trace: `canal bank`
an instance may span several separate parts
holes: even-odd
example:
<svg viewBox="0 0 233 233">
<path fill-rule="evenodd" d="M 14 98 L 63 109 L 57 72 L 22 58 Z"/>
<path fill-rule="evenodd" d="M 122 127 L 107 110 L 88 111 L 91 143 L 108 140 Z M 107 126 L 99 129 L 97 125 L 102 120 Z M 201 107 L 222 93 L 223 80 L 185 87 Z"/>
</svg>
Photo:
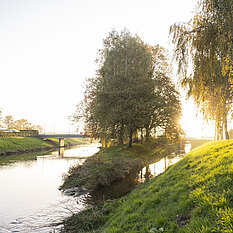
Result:
<svg viewBox="0 0 233 233">
<path fill-rule="evenodd" d="M 0 157 L 3 156 L 13 155 L 18 154 L 22 154 L 31 152 L 35 152 L 44 151 L 56 148 L 58 147 L 58 139 L 48 139 L 44 140 L 36 137 L 0 137 Z M 75 139 L 69 138 L 71 139 L 65 139 L 65 147 L 78 145 L 81 144 L 87 143 L 88 142 L 84 139 Z"/>
<path fill-rule="evenodd" d="M 90 192 L 89 198 L 84 201 L 90 205 L 90 207 L 70 217 L 63 222 L 65 226 L 62 232 L 92 232 L 105 218 L 105 209 L 108 213 L 109 209 L 105 204 L 109 202 L 113 203 L 121 197 L 129 193 L 139 184 L 148 180 L 154 176 L 158 175 L 165 170 L 171 165 L 181 159 L 184 155 L 177 155 L 173 152 L 178 152 L 180 145 L 172 145 L 164 139 L 159 139 L 145 144 L 134 144 L 133 149 L 129 148 L 125 145 L 121 145 L 99 151 L 99 152 L 85 161 L 82 165 L 72 167 L 64 177 L 64 182 L 61 188 L 66 193 L 76 196 L 80 194 L 80 190 L 89 190 Z"/>
<path fill-rule="evenodd" d="M 233 209 L 232 205 L 233 195 L 232 184 L 233 176 L 233 141 L 215 141 L 204 145 L 195 149 L 176 164 L 169 168 L 162 174 L 147 182 L 140 185 L 129 194 L 122 198 L 114 201 L 106 201 L 101 204 L 85 210 L 72 216 L 65 221 L 63 232 L 75 233 L 76 232 L 120 232 L 141 232 L 139 233 L 158 232 L 233 232 L 233 226 L 232 222 L 233 216 Z"/>
<path fill-rule="evenodd" d="M 87 159 L 83 165 L 74 167 L 71 168 L 64 178 L 64 182 L 60 188 L 63 190 L 79 187 L 87 189 L 94 190 L 106 187 L 115 182 L 124 178 L 128 176 L 132 173 L 139 171 L 145 166 L 154 162 L 172 153 L 179 151 L 180 144 L 176 144 L 172 145 L 167 140 L 163 139 L 159 139 L 143 144 L 134 144 L 133 148 L 128 148 L 127 145 L 120 145 L 100 150 L 97 154 Z"/>
</svg>

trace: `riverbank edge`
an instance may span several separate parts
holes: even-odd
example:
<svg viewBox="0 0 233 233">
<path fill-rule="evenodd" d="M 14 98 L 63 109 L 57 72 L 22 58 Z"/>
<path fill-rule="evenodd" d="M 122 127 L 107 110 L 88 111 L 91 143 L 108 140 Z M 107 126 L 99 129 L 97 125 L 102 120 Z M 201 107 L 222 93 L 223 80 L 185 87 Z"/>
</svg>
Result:
<svg viewBox="0 0 233 233">
<path fill-rule="evenodd" d="M 134 172 L 138 172 L 145 166 L 152 163 L 156 162 L 160 159 L 170 154 L 179 150 L 179 144 L 170 145 L 167 140 L 155 140 L 148 143 L 142 144 L 134 144 L 134 148 L 128 148 L 127 145 L 120 145 L 100 150 L 100 151 L 91 157 L 86 159 L 86 161 L 81 165 L 71 167 L 68 173 L 64 175 L 63 179 L 63 183 L 59 189 L 64 191 L 68 189 L 72 189 L 76 187 L 90 190 L 94 190 L 108 186 L 115 182 L 123 179 L 131 173 Z"/>
<path fill-rule="evenodd" d="M 28 146 L 27 148 L 22 149 L 16 148 L 7 150 L 8 151 L 1 151 L 0 153 L 0 157 L 3 157 L 17 154 L 18 155 L 30 153 L 45 151 L 53 150 L 58 149 L 59 145 L 59 143 L 53 140 L 49 139 L 44 140 L 36 137 L 36 138 L 38 141 L 38 146 L 32 147 Z M 85 144 L 85 142 L 78 142 L 80 141 L 75 142 L 71 141 L 74 143 L 65 143 L 65 146 L 63 147 L 67 148 L 83 144 Z M 14 141 L 17 141 L 17 138 L 11 138 L 9 139 L 14 139 Z M 16 142 L 12 142 L 14 143 L 14 148 Z M 20 142 L 19 144 L 19 148 L 21 146 Z M 7 140 L 7 138 L 3 138 L 6 140 Z M 33 138 L 32 136 L 31 138 Z M 17 145 L 15 146 L 17 147 Z"/>
<path fill-rule="evenodd" d="M 119 200 L 105 202 L 100 205 L 85 210 L 71 216 L 63 222 L 64 227 L 61 232 L 67 232 L 71 233 L 80 232 L 103 232 L 107 233 L 134 232 L 146 233 L 151 232 L 180 232 L 233 232 L 233 227 L 232 223 L 233 215 L 233 208 L 232 204 L 233 196 L 233 192 L 232 188 L 233 182 L 233 141 L 214 141 L 206 144 L 197 148 L 192 151 L 176 164 L 172 166 L 162 174 L 141 185 L 136 188 L 129 194 Z"/>
</svg>

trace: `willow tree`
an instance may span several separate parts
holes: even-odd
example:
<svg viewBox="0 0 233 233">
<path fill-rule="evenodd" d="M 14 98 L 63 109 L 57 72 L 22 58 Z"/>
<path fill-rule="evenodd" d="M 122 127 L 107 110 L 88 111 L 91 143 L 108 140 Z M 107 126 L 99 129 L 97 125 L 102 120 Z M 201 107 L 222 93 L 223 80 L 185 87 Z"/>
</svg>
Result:
<svg viewBox="0 0 233 233">
<path fill-rule="evenodd" d="M 232 0 L 202 0 L 193 19 L 188 24 L 175 24 L 171 26 L 170 33 L 173 34 L 173 42 L 176 47 L 174 54 L 175 59 L 178 63 L 178 73 L 182 81 L 182 85 L 188 88 L 188 96 L 192 96 L 203 112 L 206 119 L 213 120 L 215 121 L 217 138 L 223 137 L 223 129 L 225 132 L 225 139 L 229 138 L 227 130 L 227 118 L 231 110 L 232 100 L 233 95 L 232 94 L 232 65 L 233 57 L 232 53 L 233 39 L 233 34 L 232 30 L 233 26 L 233 7 Z M 193 71 L 189 74 L 189 70 Z"/>
</svg>

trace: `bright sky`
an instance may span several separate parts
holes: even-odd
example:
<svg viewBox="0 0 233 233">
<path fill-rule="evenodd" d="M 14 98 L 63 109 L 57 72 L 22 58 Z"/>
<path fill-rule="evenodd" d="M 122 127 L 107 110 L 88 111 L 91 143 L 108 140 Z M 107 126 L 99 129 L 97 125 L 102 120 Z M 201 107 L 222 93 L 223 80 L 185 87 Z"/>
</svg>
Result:
<svg viewBox="0 0 233 233">
<path fill-rule="evenodd" d="M 98 49 L 102 48 L 102 41 L 114 27 L 118 31 L 127 28 L 133 34 L 137 34 L 147 43 L 153 45 L 159 44 L 168 49 L 171 45 L 168 38 L 170 25 L 176 22 L 187 22 L 192 16 L 197 0 L 88 0 L 0 0 L 0 76 L 1 80 L 0 105 L 4 115 L 12 115 L 16 119 L 25 118 L 34 124 L 41 124 L 48 131 L 69 131 L 69 125 L 68 116 L 75 112 L 76 105 L 82 98 L 84 78 L 94 76 L 96 68 L 95 61 Z M 192 127 L 187 126 L 196 115 L 194 107 L 186 104 L 183 121 L 186 131 L 192 134 Z M 196 133 L 200 133 L 195 126 Z"/>
</svg>

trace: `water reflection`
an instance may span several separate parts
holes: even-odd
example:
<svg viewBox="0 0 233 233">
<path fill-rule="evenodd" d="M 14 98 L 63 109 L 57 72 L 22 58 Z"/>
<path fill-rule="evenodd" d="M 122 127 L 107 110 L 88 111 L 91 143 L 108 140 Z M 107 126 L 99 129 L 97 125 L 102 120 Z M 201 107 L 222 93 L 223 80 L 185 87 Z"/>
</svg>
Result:
<svg viewBox="0 0 233 233">
<path fill-rule="evenodd" d="M 159 161 L 155 163 L 148 165 L 141 170 L 139 174 L 140 180 L 142 182 L 147 181 L 151 178 L 157 176 L 162 173 L 170 166 L 176 163 L 182 158 L 183 158 L 185 154 L 178 155 L 172 154 L 170 155 L 165 157 Z"/>
<path fill-rule="evenodd" d="M 157 176 L 162 173 L 170 166 L 176 163 L 185 156 L 185 154 L 189 152 L 191 148 L 191 144 L 187 143 L 184 148 L 185 149 L 181 154 L 177 155 L 174 153 L 154 163 L 150 164 L 145 167 L 138 173 L 133 173 L 128 176 L 124 179 L 113 184 L 105 188 L 90 192 L 87 196 L 87 197 L 88 198 L 83 200 L 89 204 L 94 204 L 97 202 L 108 199 L 116 199 L 121 197 L 125 195 L 134 189 L 137 185 L 146 181 L 147 181 L 153 177 Z"/>
<path fill-rule="evenodd" d="M 65 151 L 64 147 L 60 147 L 58 151 L 58 155 L 63 157 L 64 155 L 64 149 Z"/>
<path fill-rule="evenodd" d="M 74 149 L 64 151 L 64 157 L 58 157 L 58 152 L 47 155 L 38 156 L 37 160 L 20 162 L 15 163 L 9 166 L 0 167 L 0 182 L 1 186 L 0 199 L 0 233 L 15 232 L 33 232 L 40 233 L 55 232 L 60 227 L 56 226 L 50 227 L 51 223 L 55 224 L 61 221 L 64 217 L 69 216 L 72 212 L 76 212 L 83 208 L 84 204 L 80 201 L 77 205 L 77 199 L 63 194 L 58 189 L 62 181 L 62 175 L 68 171 L 69 167 L 75 164 L 82 164 L 85 160 L 85 158 L 95 153 L 99 150 L 98 145 L 94 145 L 84 146 L 80 146 Z M 79 200 L 85 199 L 85 195 L 79 196 Z"/>
</svg>

